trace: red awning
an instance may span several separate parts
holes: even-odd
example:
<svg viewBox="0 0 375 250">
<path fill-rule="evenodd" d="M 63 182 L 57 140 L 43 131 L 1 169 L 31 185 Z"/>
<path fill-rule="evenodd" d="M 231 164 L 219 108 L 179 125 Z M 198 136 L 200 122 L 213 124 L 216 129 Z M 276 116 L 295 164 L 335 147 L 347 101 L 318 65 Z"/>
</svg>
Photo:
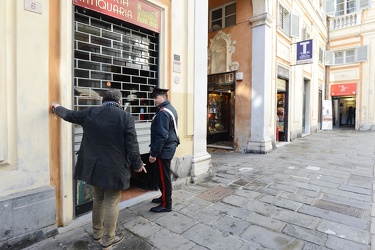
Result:
<svg viewBox="0 0 375 250">
<path fill-rule="evenodd" d="M 348 83 L 346 84 L 339 84 L 331 85 L 331 96 L 341 96 L 356 95 L 356 83 Z"/>
</svg>

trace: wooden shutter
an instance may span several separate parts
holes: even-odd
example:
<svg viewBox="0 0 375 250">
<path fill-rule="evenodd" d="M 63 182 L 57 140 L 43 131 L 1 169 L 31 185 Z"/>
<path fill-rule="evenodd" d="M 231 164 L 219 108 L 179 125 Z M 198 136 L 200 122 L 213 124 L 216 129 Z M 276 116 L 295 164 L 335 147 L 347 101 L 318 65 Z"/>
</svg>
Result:
<svg viewBox="0 0 375 250">
<path fill-rule="evenodd" d="M 361 46 L 356 48 L 355 53 L 355 61 L 358 62 L 363 62 L 368 60 L 368 47 L 367 45 L 365 46 Z"/>
<path fill-rule="evenodd" d="M 290 16 L 290 36 L 293 37 L 299 38 L 299 21 L 300 17 L 297 15 L 291 13 Z"/>
<path fill-rule="evenodd" d="M 335 0 L 326 0 L 325 3 L 325 12 L 327 16 L 334 16 L 335 14 Z"/>
<path fill-rule="evenodd" d="M 357 0 L 356 7 L 357 5 L 357 10 L 359 11 L 370 8 L 371 0 Z"/>
<path fill-rule="evenodd" d="M 330 65 L 334 65 L 334 51 L 325 51 L 325 65 L 330 66 Z"/>
</svg>

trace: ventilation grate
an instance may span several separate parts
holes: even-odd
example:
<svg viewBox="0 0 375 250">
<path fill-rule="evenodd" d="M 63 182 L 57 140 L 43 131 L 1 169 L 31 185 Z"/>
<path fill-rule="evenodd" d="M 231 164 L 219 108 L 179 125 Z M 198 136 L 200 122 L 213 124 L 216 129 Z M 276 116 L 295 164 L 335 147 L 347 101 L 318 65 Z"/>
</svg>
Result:
<svg viewBox="0 0 375 250">
<path fill-rule="evenodd" d="M 322 200 L 318 200 L 312 205 L 315 207 L 321 208 L 327 210 L 334 212 L 335 212 L 352 216 L 359 218 L 361 218 L 361 217 L 363 210 L 358 208 L 353 207 L 346 205 L 336 203 Z"/>
<path fill-rule="evenodd" d="M 217 202 L 221 200 L 234 192 L 234 190 L 230 188 L 220 186 L 216 186 L 196 196 L 199 198 L 212 202 Z"/>
<path fill-rule="evenodd" d="M 372 181 L 372 177 L 370 177 L 358 175 L 351 174 L 349 178 L 349 181 L 364 182 L 370 182 Z"/>
</svg>

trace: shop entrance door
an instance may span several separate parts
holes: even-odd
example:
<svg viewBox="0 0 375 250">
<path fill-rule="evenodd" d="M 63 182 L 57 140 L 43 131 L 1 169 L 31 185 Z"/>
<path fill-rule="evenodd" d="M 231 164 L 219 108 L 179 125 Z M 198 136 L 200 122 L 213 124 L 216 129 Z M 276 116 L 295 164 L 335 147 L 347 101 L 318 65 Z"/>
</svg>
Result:
<svg viewBox="0 0 375 250">
<path fill-rule="evenodd" d="M 123 95 L 122 101 L 125 110 L 132 114 L 135 120 L 141 154 L 144 162 L 148 162 L 147 157 L 150 134 L 150 126 L 152 118 L 156 110 L 150 89 L 158 85 L 158 68 L 159 34 L 122 21 L 90 10 L 75 6 L 74 21 L 74 77 L 73 81 L 74 87 L 73 105 L 75 110 L 81 110 L 93 105 L 101 105 L 103 92 L 110 88 L 120 89 Z M 76 216 L 92 209 L 92 187 L 81 181 L 74 181 L 74 188 L 75 197 L 74 202 Z M 132 184 L 142 189 L 156 189 L 156 184 L 153 178 L 153 167 L 146 165 L 148 174 L 132 174 Z M 77 152 L 80 146 L 83 132 L 80 126 L 74 125 L 73 130 L 74 166 L 77 159 Z"/>
<path fill-rule="evenodd" d="M 334 115 L 334 128 L 346 128 L 353 129 L 355 128 L 356 120 L 356 97 L 354 96 L 345 96 L 341 97 L 333 97 L 333 110 L 335 110 Z"/>
</svg>

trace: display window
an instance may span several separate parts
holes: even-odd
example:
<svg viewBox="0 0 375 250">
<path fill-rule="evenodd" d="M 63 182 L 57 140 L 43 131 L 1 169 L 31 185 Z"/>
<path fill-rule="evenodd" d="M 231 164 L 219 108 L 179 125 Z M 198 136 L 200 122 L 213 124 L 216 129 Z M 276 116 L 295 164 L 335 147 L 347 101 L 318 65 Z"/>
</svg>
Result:
<svg viewBox="0 0 375 250">
<path fill-rule="evenodd" d="M 234 115 L 235 117 L 234 108 L 234 72 L 227 73 L 210 75 L 209 74 L 208 81 L 207 115 L 207 143 L 209 147 L 224 147 L 233 148 L 234 128 Z"/>
<path fill-rule="evenodd" d="M 286 141 L 289 139 L 287 138 L 288 132 L 288 90 L 287 92 L 288 86 L 288 82 L 287 80 L 278 78 L 277 81 L 277 86 L 276 109 L 276 141 Z"/>
</svg>

